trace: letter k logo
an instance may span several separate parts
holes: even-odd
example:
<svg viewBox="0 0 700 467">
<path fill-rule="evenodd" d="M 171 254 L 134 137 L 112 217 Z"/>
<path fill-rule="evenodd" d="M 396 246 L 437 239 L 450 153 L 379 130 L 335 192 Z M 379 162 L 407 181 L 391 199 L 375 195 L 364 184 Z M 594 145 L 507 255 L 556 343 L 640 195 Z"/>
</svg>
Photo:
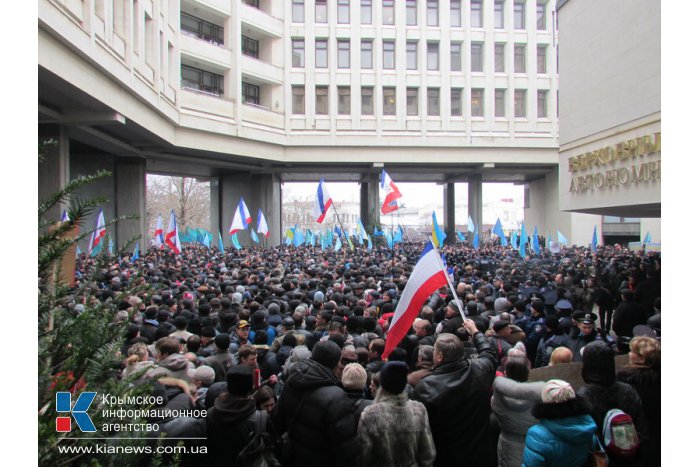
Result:
<svg viewBox="0 0 700 467">
<path fill-rule="evenodd" d="M 83 432 L 96 432 L 96 429 L 91 419 L 86 412 L 96 396 L 96 392 L 82 392 L 71 409 L 71 392 L 56 392 L 56 410 L 59 414 L 67 412 L 71 414 L 75 420 L 79 429 Z M 56 417 L 56 432 L 70 432 L 71 428 L 71 417 Z"/>
</svg>

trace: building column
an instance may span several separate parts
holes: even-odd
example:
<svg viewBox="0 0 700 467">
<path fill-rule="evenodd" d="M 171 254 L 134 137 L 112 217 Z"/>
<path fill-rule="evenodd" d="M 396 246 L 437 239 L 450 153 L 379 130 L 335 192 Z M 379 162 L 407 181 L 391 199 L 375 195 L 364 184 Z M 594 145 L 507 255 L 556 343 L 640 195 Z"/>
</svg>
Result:
<svg viewBox="0 0 700 467">
<path fill-rule="evenodd" d="M 38 199 L 39 203 L 45 202 L 54 194 L 65 187 L 69 180 L 70 168 L 70 145 L 68 137 L 64 127 L 55 125 L 40 125 L 39 132 L 40 140 L 54 139 L 57 143 L 47 147 L 43 159 L 38 165 Z M 69 202 L 55 204 L 44 216 L 46 220 L 58 221 L 62 214 L 63 209 L 67 208 Z"/>
<path fill-rule="evenodd" d="M 472 220 L 478 232 L 482 228 L 483 222 L 482 224 L 483 207 L 482 176 L 479 174 L 475 174 L 468 177 L 468 213 Z"/>
<path fill-rule="evenodd" d="M 145 222 L 146 214 L 146 181 L 145 160 L 138 158 L 117 158 L 115 166 L 115 216 L 135 215 L 139 218 L 119 221 L 116 225 L 115 249 L 119 248 L 125 242 L 139 235 L 143 251 L 147 247 Z"/>
<path fill-rule="evenodd" d="M 375 173 L 369 173 L 364 176 L 361 183 L 360 213 L 360 217 L 366 230 L 370 229 L 374 225 L 378 226 L 380 223 L 379 210 L 380 212 L 379 195 L 379 175 Z"/>
<path fill-rule="evenodd" d="M 454 183 L 445 183 L 443 190 L 443 220 L 446 236 L 446 243 L 453 244 L 456 238 L 455 229 L 455 188 Z"/>
<path fill-rule="evenodd" d="M 211 242 L 216 242 L 218 246 L 218 235 L 220 231 L 223 239 L 224 233 L 222 229 L 221 193 L 220 187 L 221 182 L 219 177 L 214 177 L 210 179 L 210 227 L 213 238 Z"/>
<path fill-rule="evenodd" d="M 251 211 L 252 223 L 253 228 L 257 230 L 258 220 L 258 210 L 262 210 L 268 225 L 269 236 L 266 241 L 267 246 L 276 246 L 280 245 L 281 238 L 282 212 L 281 182 L 278 176 L 274 174 L 261 174 L 252 177 L 253 188 L 252 205 L 248 205 Z"/>
</svg>

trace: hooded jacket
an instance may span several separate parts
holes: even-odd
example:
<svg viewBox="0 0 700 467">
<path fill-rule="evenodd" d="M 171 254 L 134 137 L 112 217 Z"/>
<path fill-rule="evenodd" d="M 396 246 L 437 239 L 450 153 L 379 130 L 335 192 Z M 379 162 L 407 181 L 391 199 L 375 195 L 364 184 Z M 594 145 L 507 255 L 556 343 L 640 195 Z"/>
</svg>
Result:
<svg viewBox="0 0 700 467">
<path fill-rule="evenodd" d="M 523 454 L 523 467 L 552 466 L 576 466 L 583 465 L 589 456 L 594 440 L 593 436 L 596 430 L 595 421 L 588 415 L 577 416 L 558 419 L 544 419 L 538 424 L 533 426 L 528 430 L 525 447 Z"/>
<path fill-rule="evenodd" d="M 213 407 L 208 410 L 206 421 L 207 429 L 207 441 L 209 461 L 210 465 L 231 465 L 240 451 L 246 446 L 255 427 L 255 415 L 256 409 L 254 400 L 250 398 L 238 398 L 226 393 L 216 399 Z"/>
<path fill-rule="evenodd" d="M 356 426 L 352 401 L 346 395 L 332 371 L 316 361 L 304 359 L 299 361 L 292 366 L 273 416 L 275 426 L 279 435 L 288 431 L 292 448 L 292 458 L 287 465 L 294 466 L 325 465 L 352 466 L 356 465 Z"/>
<path fill-rule="evenodd" d="M 168 376 L 190 382 L 190 378 L 188 374 L 188 369 L 194 366 L 181 354 L 171 354 L 166 357 L 159 362 L 158 361 L 157 367 L 148 371 L 147 376 L 151 377 Z"/>
</svg>

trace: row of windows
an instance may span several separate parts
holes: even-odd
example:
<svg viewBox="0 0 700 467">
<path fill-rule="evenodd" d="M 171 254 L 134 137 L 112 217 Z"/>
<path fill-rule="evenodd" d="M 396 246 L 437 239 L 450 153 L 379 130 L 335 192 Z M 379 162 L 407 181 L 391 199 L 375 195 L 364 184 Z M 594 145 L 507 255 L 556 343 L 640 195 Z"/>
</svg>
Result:
<svg viewBox="0 0 700 467">
<path fill-rule="evenodd" d="M 329 86 L 315 86 L 315 115 L 329 115 Z M 337 115 L 351 115 L 351 86 L 337 86 Z M 519 118 L 527 118 L 527 90 L 516 88 L 513 92 L 513 116 Z M 396 115 L 396 87 L 382 87 L 382 115 Z M 419 87 L 407 87 L 405 91 L 406 105 L 406 115 L 411 116 L 419 116 Z M 440 88 L 426 88 L 427 116 L 440 116 Z M 374 87 L 364 85 L 361 89 L 361 115 L 374 115 Z M 305 114 L 305 86 L 292 86 L 292 114 Z M 484 117 L 484 89 L 471 89 L 471 115 L 477 117 Z M 494 89 L 494 117 L 506 117 L 506 89 Z M 450 88 L 450 107 L 452 116 L 462 116 L 462 88 Z M 547 90 L 537 90 L 537 118 L 547 118 Z"/>
<path fill-rule="evenodd" d="M 513 47 L 513 72 L 518 73 L 527 73 L 526 51 L 527 43 L 515 43 Z M 349 39 L 337 39 L 337 68 L 342 69 L 350 68 L 351 45 Z M 484 42 L 471 42 L 471 72 L 484 72 Z M 428 41 L 425 46 L 426 56 L 425 69 L 430 70 L 440 70 L 439 53 L 440 43 Z M 396 50 L 395 41 L 391 40 L 382 40 L 382 69 L 395 69 L 395 54 Z M 292 38 L 292 66 L 296 68 L 303 68 L 305 64 L 305 42 L 303 38 Z M 328 68 L 328 39 L 315 39 L 315 68 Z M 373 39 L 362 39 L 360 45 L 360 61 L 362 69 L 373 69 Z M 406 70 L 417 70 L 419 62 L 418 57 L 418 49 L 419 41 L 406 41 Z M 450 42 L 450 71 L 462 71 L 462 42 Z M 506 52 L 506 43 L 495 43 L 494 48 L 494 72 L 505 72 Z M 537 74 L 547 74 L 547 44 L 537 44 Z"/>
<path fill-rule="evenodd" d="M 475 28 L 484 28 L 483 0 L 471 0 L 469 4 L 470 14 L 470 27 Z M 513 29 L 526 29 L 526 0 L 514 0 L 513 5 Z M 439 27 L 439 0 L 425 0 L 425 25 Z M 395 25 L 395 16 L 396 0 L 376 0 L 381 3 L 382 25 Z M 493 27 L 497 29 L 505 29 L 505 0 L 495 0 L 493 7 Z M 338 24 L 350 24 L 351 0 L 336 0 L 337 12 L 336 20 Z M 450 27 L 462 27 L 462 0 L 450 0 Z M 406 25 L 418 25 L 418 0 L 405 0 L 405 13 Z M 360 18 L 361 24 L 373 25 L 373 0 L 360 0 Z M 534 2 L 536 6 L 536 26 L 538 30 L 546 30 L 547 23 L 546 0 L 538 0 Z M 314 5 L 315 23 L 328 23 L 328 0 L 315 0 Z M 301 23 L 305 22 L 305 0 L 292 0 L 292 22 Z"/>
</svg>

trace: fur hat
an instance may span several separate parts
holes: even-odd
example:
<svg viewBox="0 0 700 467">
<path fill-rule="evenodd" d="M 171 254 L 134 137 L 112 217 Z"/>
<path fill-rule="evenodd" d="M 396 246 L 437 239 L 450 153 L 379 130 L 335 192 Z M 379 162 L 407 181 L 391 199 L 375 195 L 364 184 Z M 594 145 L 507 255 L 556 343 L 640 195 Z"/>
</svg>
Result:
<svg viewBox="0 0 700 467">
<path fill-rule="evenodd" d="M 499 332 L 510 325 L 510 321 L 506 320 L 498 320 L 493 324 L 493 328 L 494 332 L 498 333 Z"/>
<path fill-rule="evenodd" d="M 349 363 L 343 370 L 341 381 L 346 390 L 353 391 L 360 391 L 365 387 L 367 380 L 367 374 L 364 368 L 359 363 Z"/>
<path fill-rule="evenodd" d="M 558 379 L 554 379 L 546 382 L 545 386 L 541 394 L 543 403 L 562 403 L 574 399 L 576 396 L 574 390 L 568 382 Z"/>
<path fill-rule="evenodd" d="M 407 383 L 408 367 L 404 362 L 396 361 L 389 361 L 382 366 L 380 374 L 380 385 L 383 390 L 393 394 L 398 394 L 402 393 Z"/>
<path fill-rule="evenodd" d="M 311 356 L 311 360 L 315 361 L 330 369 L 335 368 L 340 360 L 341 356 L 341 351 L 340 346 L 329 340 L 328 341 L 318 342 L 314 347 Z"/>
</svg>

